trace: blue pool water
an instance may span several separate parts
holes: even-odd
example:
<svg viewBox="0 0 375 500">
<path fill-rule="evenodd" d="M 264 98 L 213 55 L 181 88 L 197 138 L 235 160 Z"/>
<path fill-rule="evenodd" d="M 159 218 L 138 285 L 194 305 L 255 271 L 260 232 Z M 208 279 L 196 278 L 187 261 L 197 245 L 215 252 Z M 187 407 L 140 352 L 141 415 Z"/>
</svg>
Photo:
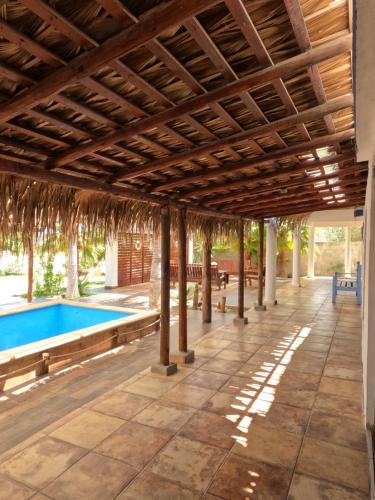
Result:
<svg viewBox="0 0 375 500">
<path fill-rule="evenodd" d="M 129 316 L 132 313 L 122 313 L 114 311 L 81 307 L 62 304 L 40 308 L 2 316 L 0 316 L 0 351 L 16 347 L 73 331 Z"/>
</svg>

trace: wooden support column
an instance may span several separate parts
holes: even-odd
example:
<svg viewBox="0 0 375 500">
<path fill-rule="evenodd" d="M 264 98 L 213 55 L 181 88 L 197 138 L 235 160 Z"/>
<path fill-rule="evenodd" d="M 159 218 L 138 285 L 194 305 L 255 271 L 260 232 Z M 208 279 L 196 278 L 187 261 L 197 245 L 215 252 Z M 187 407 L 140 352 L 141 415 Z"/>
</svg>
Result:
<svg viewBox="0 0 375 500">
<path fill-rule="evenodd" d="M 33 263 L 34 259 L 33 242 L 33 235 L 31 235 L 28 239 L 27 243 L 27 247 L 28 269 L 28 278 L 27 299 L 27 303 L 31 303 L 33 299 Z"/>
<path fill-rule="evenodd" d="M 206 230 L 208 231 L 204 234 L 202 252 L 202 319 L 204 323 L 211 323 L 212 319 L 212 313 L 211 280 L 211 248 L 212 244 L 211 239 L 211 230 Z"/>
<path fill-rule="evenodd" d="M 177 364 L 170 363 L 169 354 L 170 326 L 170 214 L 169 207 L 161 207 L 161 214 L 160 232 L 161 240 L 161 293 L 160 316 L 160 363 L 152 366 L 152 372 L 167 375 L 171 375 L 177 371 Z"/>
<path fill-rule="evenodd" d="M 264 276 L 263 278 L 264 258 L 264 219 L 259 219 L 259 232 L 258 255 L 258 300 L 255 306 L 255 310 L 266 310 L 266 306 L 263 303 L 263 284 Z"/>
<path fill-rule="evenodd" d="M 244 282 L 245 278 L 244 261 L 244 222 L 242 218 L 238 224 L 239 253 L 238 274 L 238 317 L 234 318 L 234 323 L 237 325 L 243 325 L 248 323 L 248 319 L 244 317 Z"/>
<path fill-rule="evenodd" d="M 179 352 L 171 354 L 170 360 L 178 364 L 184 364 L 194 362 L 194 351 L 188 350 L 187 333 L 187 246 L 186 223 L 186 210 L 181 208 L 178 212 L 178 234 L 179 256 L 178 278 L 179 288 Z"/>
</svg>

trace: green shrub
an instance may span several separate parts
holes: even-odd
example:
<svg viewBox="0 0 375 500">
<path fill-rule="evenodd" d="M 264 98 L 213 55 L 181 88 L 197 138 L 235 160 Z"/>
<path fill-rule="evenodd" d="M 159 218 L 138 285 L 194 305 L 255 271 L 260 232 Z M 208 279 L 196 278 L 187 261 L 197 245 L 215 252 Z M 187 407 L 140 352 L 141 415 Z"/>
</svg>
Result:
<svg viewBox="0 0 375 500">
<path fill-rule="evenodd" d="M 62 283 L 64 277 L 63 273 L 59 272 L 55 273 L 53 267 L 53 259 L 50 257 L 48 257 L 47 262 L 43 265 L 44 271 L 42 275 L 42 280 L 36 282 L 34 293 L 34 297 L 47 297 L 59 295 L 63 292 Z"/>
</svg>

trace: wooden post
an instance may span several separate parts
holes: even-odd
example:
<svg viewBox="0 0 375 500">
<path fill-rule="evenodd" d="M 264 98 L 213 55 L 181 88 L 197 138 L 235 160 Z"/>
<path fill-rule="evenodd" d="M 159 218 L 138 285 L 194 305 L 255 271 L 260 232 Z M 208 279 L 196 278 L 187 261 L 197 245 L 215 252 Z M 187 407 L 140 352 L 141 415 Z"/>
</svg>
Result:
<svg viewBox="0 0 375 500">
<path fill-rule="evenodd" d="M 179 255 L 178 280 L 179 284 L 179 351 L 183 352 L 187 352 L 187 272 L 186 268 L 187 264 L 186 227 L 186 215 L 185 210 L 180 209 L 178 213 L 178 233 Z"/>
<path fill-rule="evenodd" d="M 161 207 L 161 214 L 160 232 L 161 240 L 161 292 L 160 315 L 160 363 L 152 367 L 152 371 L 160 374 L 171 375 L 177 371 L 177 366 L 170 363 L 169 356 L 170 324 L 170 214 L 169 207 Z"/>
<path fill-rule="evenodd" d="M 188 351 L 187 334 L 187 246 L 186 223 L 186 212 L 183 208 L 178 211 L 178 234 L 179 256 L 178 274 L 179 292 L 179 352 L 171 355 L 170 360 L 179 364 L 191 363 L 190 362 L 194 361 L 194 351 Z"/>
<path fill-rule="evenodd" d="M 238 274 L 238 317 L 234 319 L 234 323 L 239 325 L 247 324 L 248 320 L 244 316 L 244 282 L 245 278 L 244 261 L 244 223 L 242 219 L 241 219 L 238 224 L 239 253 Z"/>
<path fill-rule="evenodd" d="M 28 268 L 28 278 L 27 299 L 27 303 L 31 303 L 33 299 L 33 262 L 34 258 L 33 243 L 33 235 L 32 235 L 28 237 L 27 246 Z"/>
<path fill-rule="evenodd" d="M 258 257 L 258 301 L 255 307 L 256 310 L 265 310 L 266 306 L 263 303 L 263 283 L 264 253 L 264 219 L 259 219 L 259 234 Z"/>
<path fill-rule="evenodd" d="M 206 230 L 208 231 L 204 234 L 202 252 L 202 319 L 204 323 L 211 323 L 212 319 L 212 309 L 211 286 L 211 244 L 212 246 L 211 237 L 211 230 Z"/>
</svg>

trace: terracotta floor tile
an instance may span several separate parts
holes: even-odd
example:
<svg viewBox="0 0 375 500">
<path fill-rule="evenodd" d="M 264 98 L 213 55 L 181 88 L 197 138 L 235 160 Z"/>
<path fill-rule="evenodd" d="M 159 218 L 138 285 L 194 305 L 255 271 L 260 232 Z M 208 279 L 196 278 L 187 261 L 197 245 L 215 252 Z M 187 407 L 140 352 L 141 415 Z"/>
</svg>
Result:
<svg viewBox="0 0 375 500">
<path fill-rule="evenodd" d="M 214 395 L 215 391 L 201 387 L 185 384 L 181 383 L 163 395 L 163 399 L 170 401 L 174 403 L 198 409 L 202 407 L 207 400 Z"/>
<path fill-rule="evenodd" d="M 242 367 L 244 363 L 239 361 L 234 361 L 219 359 L 215 358 L 210 360 L 201 366 L 201 369 L 205 370 L 210 371 L 232 375 Z"/>
<path fill-rule="evenodd" d="M 312 351 L 316 352 L 327 353 L 330 347 L 330 344 L 325 343 L 321 343 L 315 342 L 311 340 L 312 341 L 305 341 L 297 348 L 301 351 Z"/>
<path fill-rule="evenodd" d="M 235 373 L 234 376 L 243 377 L 254 382 L 261 383 L 265 382 L 269 376 L 271 371 L 272 372 L 273 367 L 269 368 L 265 366 L 263 367 L 259 367 L 259 364 L 253 364 L 250 362 L 245 364 L 242 368 Z"/>
<path fill-rule="evenodd" d="M 173 478 L 173 481 L 184 487 L 199 491 L 203 491 L 209 484 L 215 474 L 225 455 L 225 451 L 219 448 L 208 445 L 182 437 L 177 436 L 155 457 L 150 467 L 151 472 L 168 479 Z"/>
<path fill-rule="evenodd" d="M 305 373 L 315 374 L 320 376 L 322 374 L 324 367 L 324 361 L 311 359 L 310 361 L 306 360 L 301 360 L 294 358 L 287 365 L 290 370 L 295 371 L 299 371 Z"/>
<path fill-rule="evenodd" d="M 324 377 L 338 378 L 356 381 L 362 381 L 363 375 L 362 367 L 356 367 L 356 365 L 350 366 L 350 365 L 330 364 L 327 363 L 324 372 Z"/>
<path fill-rule="evenodd" d="M 313 407 L 316 395 L 316 391 L 300 389 L 291 389 L 287 387 L 277 386 L 265 386 L 258 392 L 257 398 L 264 401 L 279 403 L 298 407 L 299 408 L 311 409 Z"/>
<path fill-rule="evenodd" d="M 230 377 L 229 375 L 215 372 L 211 372 L 204 370 L 199 369 L 196 370 L 184 380 L 184 383 L 196 386 L 214 390 L 218 390 Z"/>
<path fill-rule="evenodd" d="M 125 387 L 124 391 L 140 395 L 151 398 L 156 399 L 160 397 L 166 392 L 176 385 L 177 381 L 170 380 L 172 379 L 152 377 L 147 375 L 140 378 L 133 383 Z"/>
<path fill-rule="evenodd" d="M 224 349 L 216 355 L 216 359 L 222 359 L 232 361 L 238 361 L 245 362 L 249 360 L 252 354 L 251 354 L 247 352 L 242 352 L 229 349 Z M 251 345 L 253 344 L 248 344 Z"/>
<path fill-rule="evenodd" d="M 254 416 L 254 423 L 258 423 L 266 427 L 270 427 L 299 434 L 303 434 L 306 429 L 310 413 L 308 410 L 287 405 L 275 403 L 276 402 L 269 403 L 258 399 L 250 403 L 248 413 L 252 416 Z"/>
<path fill-rule="evenodd" d="M 196 410 L 185 406 L 181 406 L 165 401 L 155 401 L 145 409 L 136 415 L 133 419 L 135 422 L 171 432 L 176 432 L 189 420 Z"/>
<path fill-rule="evenodd" d="M 47 495 L 57 500 L 112 500 L 131 480 L 136 475 L 136 470 L 121 462 L 93 453 L 89 453 L 75 464 L 48 486 L 44 491 Z"/>
<path fill-rule="evenodd" d="M 17 454 L 4 463 L 0 467 L 0 473 L 6 473 L 14 479 L 31 487 L 37 488 L 41 488 L 57 477 L 80 458 L 87 451 L 78 447 L 46 436 Z"/>
<path fill-rule="evenodd" d="M 246 412 L 251 404 L 252 399 L 244 396 L 231 394 L 222 392 L 218 392 L 212 397 L 203 405 L 202 410 L 208 411 L 219 414 L 224 415 L 241 415 Z"/>
<path fill-rule="evenodd" d="M 97 404 L 92 407 L 93 410 L 112 416 L 118 417 L 127 420 L 133 417 L 151 403 L 154 400 L 142 396 L 121 391 L 117 391 L 107 398 L 103 399 Z"/>
<path fill-rule="evenodd" d="M 221 350 L 221 348 L 216 348 L 206 347 L 199 344 L 193 346 L 194 351 L 196 355 L 208 358 L 214 358 Z"/>
<path fill-rule="evenodd" d="M 257 396 L 262 386 L 262 384 L 253 380 L 242 377 L 232 376 L 228 381 L 228 382 L 221 387 L 220 392 L 225 392 L 236 395 L 241 395 L 247 397 L 253 398 Z"/>
<path fill-rule="evenodd" d="M 281 367 L 278 367 L 272 372 L 267 380 L 267 385 L 278 387 L 294 389 L 314 390 L 314 391 L 318 389 L 320 380 L 320 374 L 311 374 L 291 369 L 289 366 Z"/>
<path fill-rule="evenodd" d="M 317 410 L 312 412 L 307 434 L 313 438 L 361 450 L 366 452 L 367 448 L 365 433 L 365 430 L 362 424 L 357 420 L 338 415 L 334 415 Z"/>
<path fill-rule="evenodd" d="M 362 402 L 356 399 L 356 400 L 349 398 L 341 396 L 337 396 L 334 394 L 330 394 L 318 393 L 315 403 L 314 407 L 317 409 L 323 410 L 328 413 L 331 413 L 335 415 L 340 415 L 346 417 L 362 420 Z"/>
<path fill-rule="evenodd" d="M 201 497 L 200 493 L 178 485 L 166 479 L 145 470 L 140 476 L 136 478 L 134 482 L 124 490 L 122 494 L 115 500 L 172 500 L 197 500 Z"/>
<path fill-rule="evenodd" d="M 328 377 L 322 377 L 319 389 L 319 393 L 324 393 L 333 394 L 339 396 L 347 397 L 356 400 L 362 400 L 362 383 L 360 382 Z"/>
<path fill-rule="evenodd" d="M 287 469 L 272 465 L 263 463 L 252 459 L 240 457 L 230 454 L 217 474 L 208 491 L 220 498 L 231 500 L 236 499 L 278 500 L 282 500 L 286 498 L 291 474 Z"/>
<path fill-rule="evenodd" d="M 299 474 L 295 474 L 291 486 L 289 493 L 288 500 L 368 500 L 368 495 L 365 495 L 360 492 L 348 488 L 324 481 L 323 481 Z"/>
<path fill-rule="evenodd" d="M 238 436 L 237 441 L 231 452 L 242 457 L 249 457 L 264 462 L 282 466 L 289 468 L 293 468 L 300 448 L 302 437 L 296 434 L 287 432 L 253 423 L 250 416 L 245 416 L 237 422 Z"/>
<path fill-rule="evenodd" d="M 27 500 L 35 494 L 35 490 L 32 489 L 8 477 L 4 474 L 0 474 L 0 500 Z"/>
<path fill-rule="evenodd" d="M 229 340 L 224 340 L 216 338 L 215 337 L 213 333 L 213 336 L 209 338 L 203 338 L 203 340 L 199 341 L 197 345 L 209 348 L 218 349 L 218 348 L 223 349 L 227 347 L 232 342 Z"/>
<path fill-rule="evenodd" d="M 78 446 L 89 449 L 93 448 L 99 443 L 123 424 L 124 420 L 89 410 L 88 410 L 69 421 L 51 433 L 51 436 Z"/>
<path fill-rule="evenodd" d="M 256 352 L 259 348 L 261 348 L 264 342 L 260 343 L 254 343 L 235 341 L 237 342 L 232 342 L 228 347 L 229 350 L 235 351 L 252 354 Z"/>
<path fill-rule="evenodd" d="M 306 438 L 297 464 L 297 471 L 301 473 L 310 475 L 336 483 L 354 488 L 366 493 L 368 492 L 368 458 L 367 453 L 310 438 Z"/>
<path fill-rule="evenodd" d="M 151 459 L 168 441 L 173 434 L 163 430 L 150 427 L 133 422 L 126 422 L 123 426 L 97 446 L 95 451 L 106 456 L 122 461 L 135 468 L 140 469 L 146 465 Z"/>
<path fill-rule="evenodd" d="M 225 416 L 203 411 L 197 411 L 192 417 L 179 431 L 179 435 L 183 436 L 192 440 L 200 441 L 211 445 L 226 449 L 230 449 L 233 445 L 235 441 L 234 436 L 238 434 L 235 423 L 230 420 Z"/>
</svg>

